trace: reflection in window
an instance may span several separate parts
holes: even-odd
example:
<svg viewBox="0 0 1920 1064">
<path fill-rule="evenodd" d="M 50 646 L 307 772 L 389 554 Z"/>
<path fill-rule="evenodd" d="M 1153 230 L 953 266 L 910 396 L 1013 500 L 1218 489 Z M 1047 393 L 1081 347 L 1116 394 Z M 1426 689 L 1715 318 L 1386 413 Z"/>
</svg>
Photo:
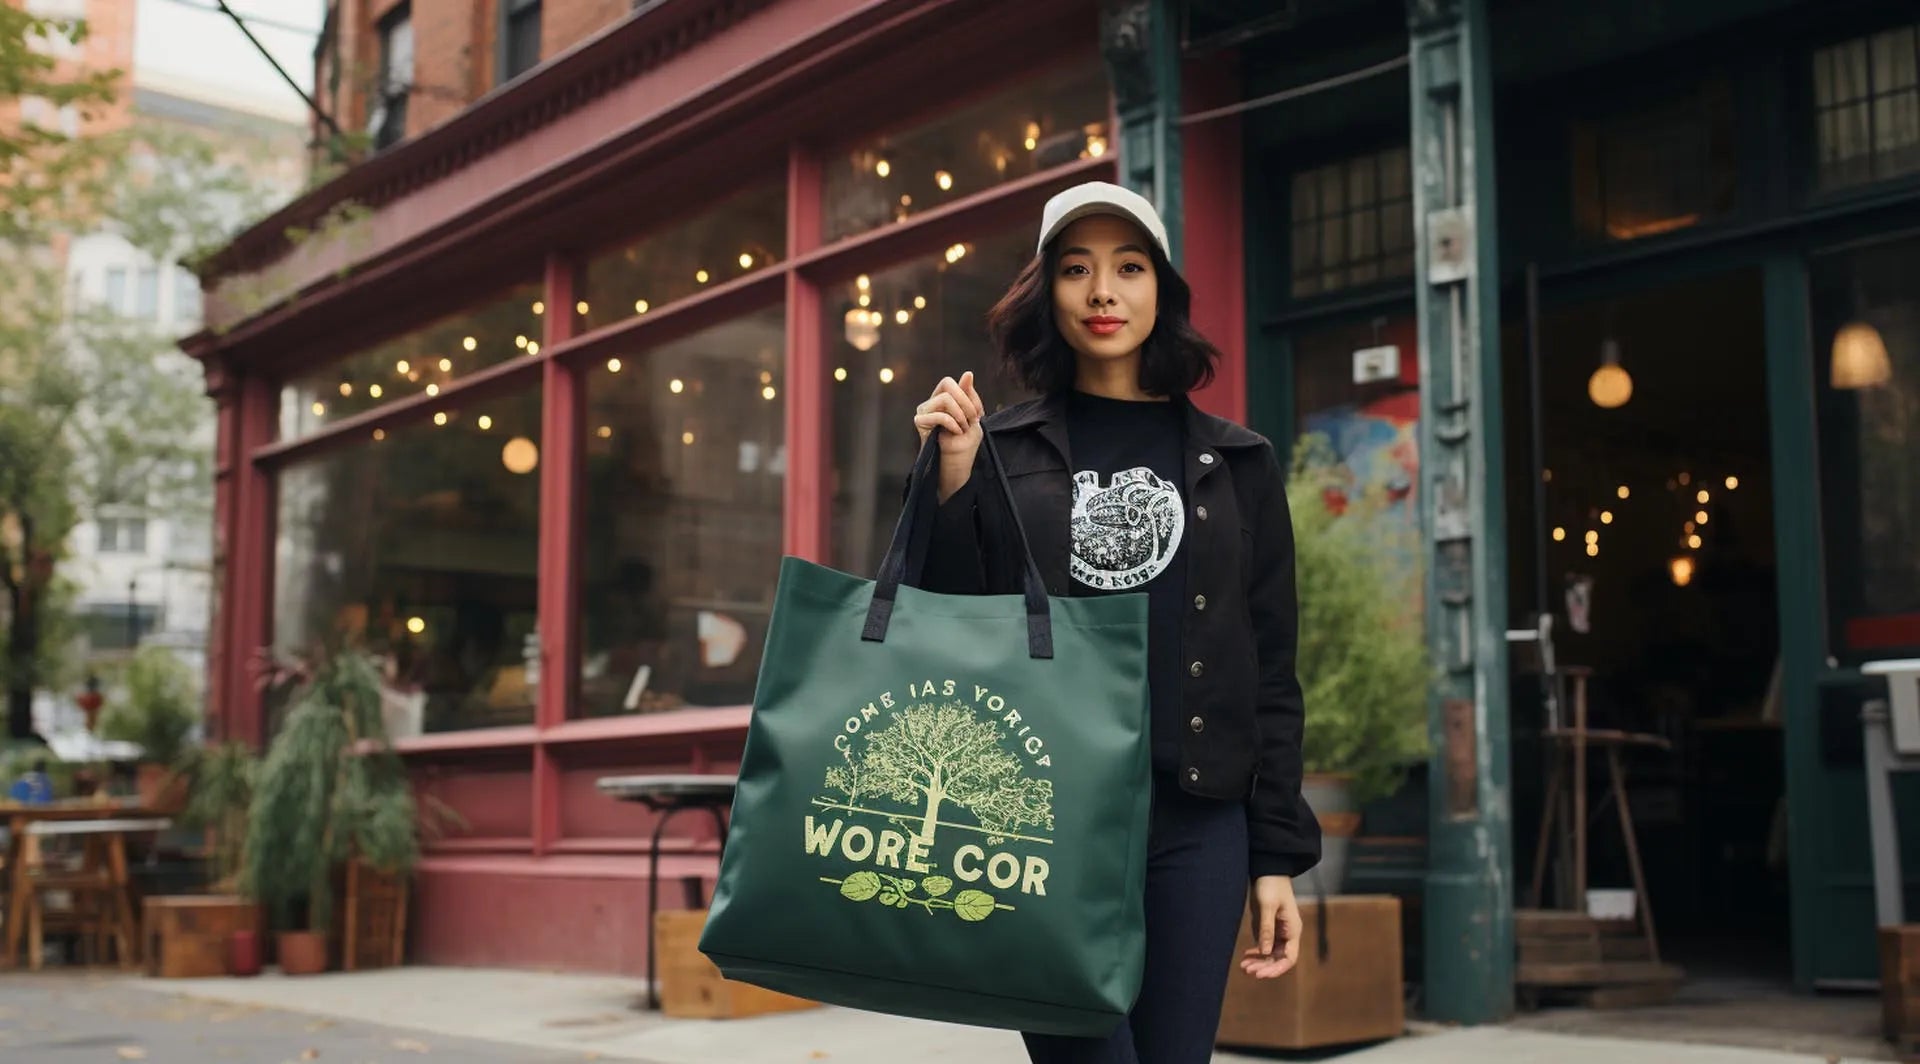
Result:
<svg viewBox="0 0 1920 1064">
<path fill-rule="evenodd" d="M 998 234 L 829 287 L 823 293 L 823 353 L 833 428 L 834 510 L 832 565 L 850 572 L 873 574 L 886 550 L 900 511 L 902 490 L 915 456 L 917 438 L 912 422 L 915 408 L 942 378 L 972 370 L 989 411 L 1024 400 L 1028 394 L 1002 382 L 986 336 L 985 316 L 1033 254 L 1027 231 Z"/>
<path fill-rule="evenodd" d="M 1819 446 L 1829 609 L 1835 655 L 1857 660 L 1891 648 L 1920 652 L 1920 529 L 1920 374 L 1920 298 L 1911 281 L 1920 273 L 1920 240 L 1912 239 L 1831 255 L 1814 261 L 1815 349 L 1819 391 Z"/>
<path fill-rule="evenodd" d="M 590 330 L 641 315 L 776 262 L 785 254 L 786 189 L 783 182 L 745 192 L 691 218 L 673 223 L 596 257 L 587 263 L 574 309 L 583 330 Z"/>
<path fill-rule="evenodd" d="M 823 237 L 828 242 L 902 221 L 911 215 L 1027 175 L 1111 150 L 1108 125 L 1109 91 L 1103 69 L 1094 65 L 1039 79 L 929 123 L 830 153 L 825 167 Z"/>
<path fill-rule="evenodd" d="M 1572 148 L 1575 222 L 1580 235 L 1590 239 L 1622 241 L 1663 234 L 1722 217 L 1735 210 L 1737 183 L 1732 95 L 1727 82 L 1715 79 L 1682 96 L 1596 121 L 1574 123 Z"/>
<path fill-rule="evenodd" d="M 1812 57 L 1819 188 L 1833 189 L 1920 171 L 1920 26 L 1904 26 L 1816 51 Z"/>
<path fill-rule="evenodd" d="M 1410 159 L 1407 147 L 1369 153 L 1296 174 L 1292 177 L 1292 294 L 1298 298 L 1413 275 L 1413 227 Z"/>
<path fill-rule="evenodd" d="M 638 350 L 597 366 L 589 380 L 580 589 L 584 634 L 579 701 L 585 715 L 602 716 L 751 703 L 781 555 L 784 479 L 785 318 L 778 305 L 650 350 Z"/>
<path fill-rule="evenodd" d="M 544 307 L 541 284 L 529 282 L 512 289 L 492 301 L 454 315 L 290 382 L 283 390 L 280 410 L 282 439 L 302 438 L 333 422 L 400 399 L 421 394 L 435 395 L 450 383 L 469 373 L 516 358 L 538 353 Z"/>
<path fill-rule="evenodd" d="M 380 656 L 387 681 L 385 709 L 394 736 L 531 722 L 539 679 L 535 619 L 541 422 L 538 390 L 446 412 L 445 424 L 429 422 L 372 433 L 367 441 L 285 469 L 279 475 L 274 637 L 277 651 L 289 653 L 348 638 Z"/>
</svg>

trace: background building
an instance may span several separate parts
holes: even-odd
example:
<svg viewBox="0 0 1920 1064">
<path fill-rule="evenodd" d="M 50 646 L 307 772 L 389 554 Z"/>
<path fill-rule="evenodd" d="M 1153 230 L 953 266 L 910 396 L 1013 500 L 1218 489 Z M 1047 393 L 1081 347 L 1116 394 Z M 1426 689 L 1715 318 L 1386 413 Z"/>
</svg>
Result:
<svg viewBox="0 0 1920 1064">
<path fill-rule="evenodd" d="M 257 740 L 271 722 L 246 673 L 248 654 L 348 630 L 388 656 L 394 730 L 423 787 L 462 811 L 469 831 L 436 844 L 421 868 L 415 951 L 428 961 L 638 969 L 648 814 L 602 800 L 592 781 L 611 772 L 729 766 L 737 757 L 780 554 L 867 570 L 881 551 L 911 454 L 909 411 L 943 373 L 985 367 L 981 315 L 1030 252 L 1031 223 L 1049 194 L 1090 177 L 1140 186 L 1168 215 L 1202 326 L 1229 354 L 1202 403 L 1285 441 L 1320 430 L 1399 527 L 1421 530 L 1429 638 L 1439 662 L 1432 766 L 1409 794 L 1429 1015 L 1475 1021 L 1512 1008 L 1514 868 L 1530 868 L 1540 781 L 1541 686 L 1504 638 L 1552 612 L 1562 661 L 1590 668 L 1596 719 L 1670 738 L 1674 754 L 1634 765 L 1631 792 L 1663 930 L 1693 970 L 1757 972 L 1806 988 L 1873 978 L 1858 722 L 1861 660 L 1920 650 L 1913 470 L 1920 455 L 1920 306 L 1907 288 L 1920 227 L 1920 81 L 1911 6 L 1870 0 L 1562 3 L 1317 0 L 1293 4 L 762 0 L 458 4 L 332 4 L 316 62 L 323 121 L 371 136 L 371 154 L 238 238 L 207 267 L 209 330 L 189 340 L 220 410 L 216 555 L 223 567 L 210 679 L 221 728 Z M 664 874 L 701 874 L 714 840 L 675 837 Z M 1613 853 L 1596 853 L 1595 883 L 1624 875 Z"/>
</svg>

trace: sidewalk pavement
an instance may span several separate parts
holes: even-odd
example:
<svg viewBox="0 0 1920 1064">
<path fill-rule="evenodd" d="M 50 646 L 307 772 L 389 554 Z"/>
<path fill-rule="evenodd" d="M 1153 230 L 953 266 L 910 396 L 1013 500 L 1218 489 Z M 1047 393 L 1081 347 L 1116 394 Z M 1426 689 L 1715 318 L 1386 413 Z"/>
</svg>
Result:
<svg viewBox="0 0 1920 1064">
<path fill-rule="evenodd" d="M 637 1007 L 645 986 L 640 980 L 607 976 L 459 968 L 413 967 L 293 978 L 265 975 L 250 979 L 136 980 L 127 984 L 155 993 L 286 1010 L 577 1055 L 582 1059 L 642 1061 L 651 1064 L 878 1064 L 961 1062 L 968 1064 L 1023 1064 L 1025 1057 L 1016 1034 L 828 1008 L 733 1021 L 671 1020 Z M 1840 1058 L 1662 1042 L 1632 1041 L 1490 1027 L 1424 1033 L 1352 1052 L 1286 1057 L 1357 1064 L 1605 1064 L 1635 1059 L 1670 1064 L 1857 1064 Z M 1220 1052 L 1213 1064 L 1256 1064 L 1276 1058 Z"/>
</svg>

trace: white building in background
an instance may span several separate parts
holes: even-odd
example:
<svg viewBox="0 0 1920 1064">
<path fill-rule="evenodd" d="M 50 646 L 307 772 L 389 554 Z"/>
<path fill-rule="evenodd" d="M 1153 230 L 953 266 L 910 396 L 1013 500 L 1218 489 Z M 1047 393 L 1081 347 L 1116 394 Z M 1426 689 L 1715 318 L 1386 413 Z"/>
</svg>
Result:
<svg viewBox="0 0 1920 1064">
<path fill-rule="evenodd" d="M 204 506 L 189 517 L 133 506 L 110 507 L 85 515 L 69 541 L 69 559 L 61 569 L 78 587 L 77 603 L 89 654 L 114 653 L 152 642 L 174 648 L 197 677 L 203 675 L 213 593 L 211 490 Z M 222 157 L 245 160 L 247 169 L 275 203 L 297 195 L 305 175 L 306 113 L 277 100 L 235 98 L 234 92 L 134 68 L 130 116 L 132 124 L 162 123 L 214 141 Z M 198 280 L 174 262 L 156 262 L 113 231 L 85 235 L 71 242 L 67 260 L 68 296 L 75 306 L 93 306 L 153 326 L 156 357 L 198 384 L 199 370 L 173 343 L 202 325 Z M 203 442 L 210 454 L 215 445 L 214 407 L 207 403 L 195 423 L 180 426 L 181 433 Z M 250 222 L 236 205 L 230 228 Z"/>
</svg>

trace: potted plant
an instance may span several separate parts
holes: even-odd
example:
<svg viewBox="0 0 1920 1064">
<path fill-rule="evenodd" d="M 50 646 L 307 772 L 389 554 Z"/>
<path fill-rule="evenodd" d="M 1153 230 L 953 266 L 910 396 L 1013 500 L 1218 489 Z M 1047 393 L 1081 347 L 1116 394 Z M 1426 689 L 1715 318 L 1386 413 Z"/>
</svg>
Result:
<svg viewBox="0 0 1920 1064">
<path fill-rule="evenodd" d="M 382 723 L 379 678 L 375 663 L 363 652 L 348 650 L 279 668 L 276 677 L 295 686 L 282 724 L 260 765 L 248 825 L 244 864 L 248 888 L 265 906 L 270 925 L 279 929 L 276 946 L 283 972 L 298 975 L 326 970 L 336 908 L 336 875 L 349 859 L 386 874 L 405 877 L 418 858 L 420 821 L 403 763 L 390 746 Z"/>
<path fill-rule="evenodd" d="M 1430 676 L 1422 615 L 1408 604 L 1420 601 L 1413 578 L 1391 564 L 1398 547 L 1393 521 L 1384 520 L 1379 495 L 1351 492 L 1348 477 L 1324 436 L 1303 437 L 1296 449 L 1287 492 L 1294 525 L 1299 628 L 1296 665 L 1307 709 L 1303 754 L 1306 797 L 1322 824 L 1324 857 L 1309 888 L 1337 894 L 1344 883 L 1347 846 L 1359 827 L 1359 810 L 1367 803 L 1390 794 L 1427 750 L 1427 702 Z"/>
<path fill-rule="evenodd" d="M 178 812 L 186 802 L 186 782 L 171 769 L 182 756 L 201 714 L 191 672 L 169 651 L 159 646 L 140 649 L 128 666 L 124 679 L 125 696 L 109 705 L 100 721 L 99 734 L 103 739 L 135 743 L 144 750 L 138 770 L 138 788 L 142 806 L 161 812 Z"/>
<path fill-rule="evenodd" d="M 248 821 L 260 759 L 244 742 L 230 742 L 213 746 L 188 748 L 175 765 L 175 774 L 186 781 L 188 800 L 177 821 L 183 828 L 207 832 L 211 843 L 212 893 L 249 898 L 243 887 Z M 227 942 L 227 971 L 234 976 L 257 975 L 262 966 L 259 933 L 251 928 L 232 931 Z"/>
</svg>

